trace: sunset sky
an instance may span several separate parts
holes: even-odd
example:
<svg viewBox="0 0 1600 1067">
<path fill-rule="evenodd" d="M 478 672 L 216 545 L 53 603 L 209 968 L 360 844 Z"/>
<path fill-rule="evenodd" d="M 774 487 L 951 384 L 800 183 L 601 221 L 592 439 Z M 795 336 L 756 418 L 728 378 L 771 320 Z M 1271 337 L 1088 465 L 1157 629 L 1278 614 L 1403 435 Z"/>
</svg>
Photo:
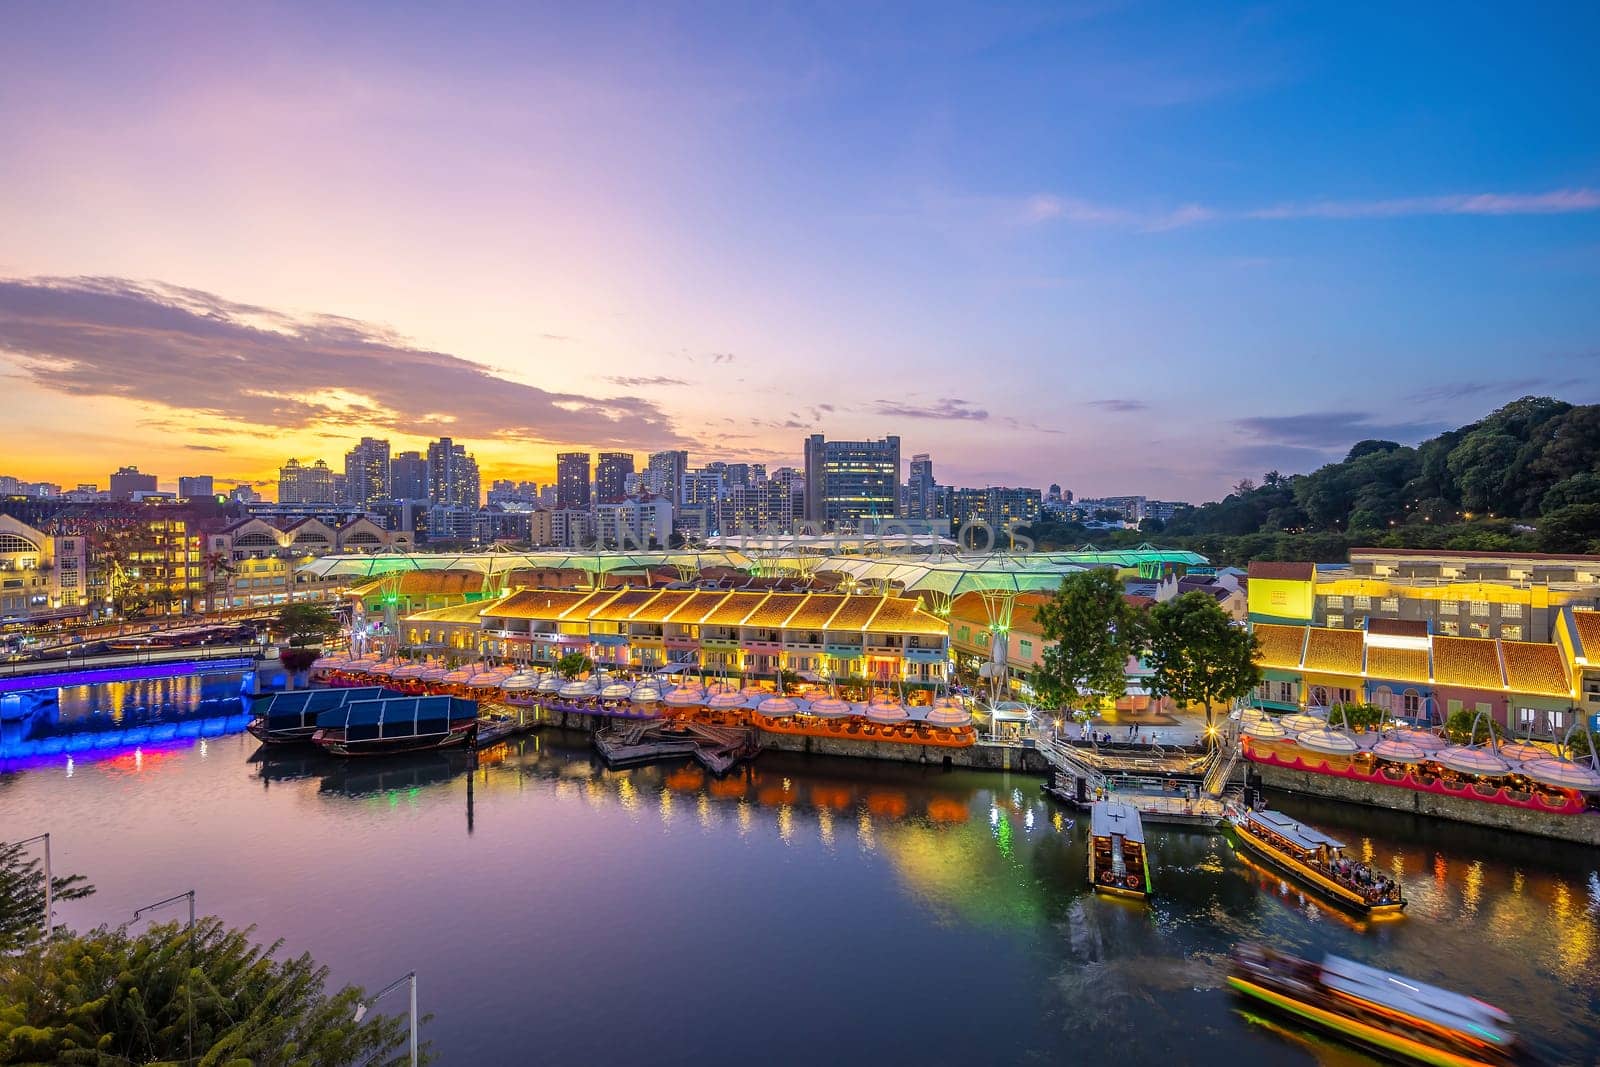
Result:
<svg viewBox="0 0 1600 1067">
<path fill-rule="evenodd" d="M 16 4 L 0 30 L 0 387 L 7 432 L 0 473 L 77 484 L 130 461 L 172 483 L 180 473 L 267 480 L 288 456 L 339 463 L 352 438 L 377 433 L 407 449 L 443 432 L 468 443 L 488 477 L 550 478 L 558 448 L 683 449 L 704 458 L 799 464 L 802 437 L 902 436 L 904 452 L 931 451 L 938 480 L 1208 500 L 1243 475 L 1312 469 L 1364 436 L 1416 440 L 1529 392 L 1600 401 L 1600 5 L 1088 4 L 1069 5 L 574 5 L 312 4 Z"/>
</svg>

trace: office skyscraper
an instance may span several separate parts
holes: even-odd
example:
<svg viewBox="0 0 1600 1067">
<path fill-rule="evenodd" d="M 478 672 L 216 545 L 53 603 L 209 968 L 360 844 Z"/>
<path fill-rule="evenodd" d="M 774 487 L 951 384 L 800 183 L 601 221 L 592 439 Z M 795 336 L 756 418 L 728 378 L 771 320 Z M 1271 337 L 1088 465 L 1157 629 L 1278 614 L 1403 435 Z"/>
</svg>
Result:
<svg viewBox="0 0 1600 1067">
<path fill-rule="evenodd" d="M 575 453 L 561 453 L 557 455 L 557 508 L 563 510 L 587 510 L 590 506 L 590 454 L 579 452 Z"/>
<path fill-rule="evenodd" d="M 210 497 L 214 495 L 214 478 L 210 474 L 200 476 L 181 476 L 178 480 L 178 498 L 183 499 L 188 499 Z"/>
<path fill-rule="evenodd" d="M 925 520 L 936 517 L 935 483 L 933 473 L 933 466 L 929 453 L 915 454 L 910 461 L 907 500 L 906 518 Z"/>
<path fill-rule="evenodd" d="M 442 437 L 428 446 L 429 499 L 436 504 L 476 509 L 481 503 L 479 472 L 474 458 L 466 453 L 465 446 L 454 443 L 450 438 Z"/>
<path fill-rule="evenodd" d="M 333 473 L 325 461 L 319 459 L 309 465 L 303 465 L 296 459 L 291 459 L 280 468 L 278 483 L 278 499 L 279 503 L 326 504 L 335 503 L 335 491 Z"/>
<path fill-rule="evenodd" d="M 390 444 L 387 440 L 364 437 L 345 457 L 345 491 L 350 503 L 363 507 L 392 498 Z"/>
<path fill-rule="evenodd" d="M 154 492 L 157 488 L 157 475 L 141 473 L 136 466 L 125 466 L 109 476 L 109 495 L 112 500 L 126 501 L 132 499 L 135 492 Z"/>
<path fill-rule="evenodd" d="M 629 475 L 634 474 L 634 456 L 630 453 L 602 452 L 598 456 L 595 472 L 595 496 L 598 504 L 619 504 L 626 499 L 626 483 Z"/>
<path fill-rule="evenodd" d="M 822 434 L 813 434 L 805 441 L 805 519 L 826 523 L 832 529 L 857 530 L 874 522 L 898 517 L 900 479 L 900 438 L 892 435 L 880 440 L 854 441 L 826 441 Z"/>
<path fill-rule="evenodd" d="M 418 451 L 408 451 L 395 454 L 390 462 L 390 493 L 393 499 L 405 501 L 429 500 L 429 482 L 427 461 Z"/>
</svg>

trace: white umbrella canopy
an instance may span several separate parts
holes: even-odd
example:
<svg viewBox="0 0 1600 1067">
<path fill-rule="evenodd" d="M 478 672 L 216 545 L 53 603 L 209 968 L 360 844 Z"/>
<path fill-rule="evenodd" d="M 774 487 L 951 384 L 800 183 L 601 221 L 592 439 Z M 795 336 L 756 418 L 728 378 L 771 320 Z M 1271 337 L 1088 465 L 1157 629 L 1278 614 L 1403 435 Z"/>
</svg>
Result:
<svg viewBox="0 0 1600 1067">
<path fill-rule="evenodd" d="M 369 674 L 385 677 L 389 677 L 396 670 L 405 664 L 389 661 L 379 661 L 362 666 L 362 670 Z"/>
<path fill-rule="evenodd" d="M 1295 742 L 1299 747 L 1315 752 L 1326 754 L 1351 754 L 1359 750 L 1360 746 L 1354 737 L 1347 732 L 1326 728 L 1303 730 L 1295 736 Z"/>
<path fill-rule="evenodd" d="M 1323 729 L 1327 726 L 1326 720 L 1321 717 L 1304 713 L 1293 713 L 1281 717 L 1278 721 L 1283 728 L 1292 733 L 1297 733 L 1304 731 Z"/>
<path fill-rule="evenodd" d="M 1264 718 L 1257 722 L 1246 724 L 1241 731 L 1244 736 L 1259 740 L 1278 740 L 1287 737 L 1287 732 L 1279 722 L 1269 718 Z"/>
<path fill-rule="evenodd" d="M 947 728 L 957 728 L 971 724 L 972 718 L 971 713 L 957 702 L 953 706 L 935 701 L 934 705 L 930 708 L 925 718 L 926 722 L 931 725 Z"/>
<path fill-rule="evenodd" d="M 1586 792 L 1600 792 L 1600 774 L 1588 766 L 1548 756 L 1526 762 L 1518 768 L 1519 772 L 1544 785 L 1562 788 L 1568 788 Z"/>
<path fill-rule="evenodd" d="M 504 679 L 501 687 L 508 692 L 534 690 L 540 682 L 539 676 L 531 672 L 519 672 Z"/>
<path fill-rule="evenodd" d="M 1374 745 L 1371 750 L 1374 756 L 1385 761 L 1412 765 L 1419 764 L 1428 758 L 1429 752 L 1422 747 L 1410 742 L 1393 738 L 1385 738 Z"/>
<path fill-rule="evenodd" d="M 652 704 L 660 701 L 662 696 L 658 688 L 647 684 L 641 684 L 633 689 L 629 696 L 631 702 L 637 704 Z"/>
<path fill-rule="evenodd" d="M 910 719 L 910 715 L 903 705 L 893 701 L 893 703 L 870 703 L 866 709 L 866 717 L 871 722 L 884 725 L 904 722 Z"/>
<path fill-rule="evenodd" d="M 599 690 L 592 679 L 585 681 L 574 680 L 561 685 L 557 694 L 565 698 L 582 698 L 595 696 Z"/>
<path fill-rule="evenodd" d="M 788 718 L 807 710 L 804 702 L 786 697 L 770 696 L 760 702 L 755 709 L 758 715 L 771 719 Z"/>
<path fill-rule="evenodd" d="M 698 687 L 681 687 L 672 690 L 665 694 L 664 701 L 668 706 L 681 707 L 698 706 L 704 703 L 707 698 L 704 690 Z"/>
<path fill-rule="evenodd" d="M 1441 765 L 1458 773 L 1485 776 L 1498 776 L 1510 773 L 1509 763 L 1487 749 L 1452 745 L 1432 754 L 1430 758 Z"/>
<path fill-rule="evenodd" d="M 1517 763 L 1553 757 L 1551 751 L 1535 744 L 1519 741 L 1513 741 L 1499 746 L 1496 753 L 1504 759 Z"/>
<path fill-rule="evenodd" d="M 414 678 L 419 677 L 424 668 L 423 664 L 415 663 L 408 663 L 396 668 L 391 672 L 390 676 L 397 679 L 406 678 Z"/>
<path fill-rule="evenodd" d="M 816 699 L 811 701 L 807 713 L 815 717 L 835 719 L 848 717 L 856 713 L 853 707 L 849 702 L 831 696 Z"/>
<path fill-rule="evenodd" d="M 608 700 L 620 700 L 628 697 L 633 692 L 633 687 L 627 683 L 615 682 L 603 687 L 599 692 L 600 698 Z"/>
<path fill-rule="evenodd" d="M 541 693 L 557 693 L 562 688 L 563 683 L 559 676 L 552 674 L 545 674 L 540 680 L 537 686 L 537 691 Z"/>
<path fill-rule="evenodd" d="M 1386 739 L 1402 741 L 1415 745 L 1427 752 L 1432 753 L 1447 747 L 1448 743 L 1437 734 L 1431 731 L 1410 727 L 1402 727 L 1388 731 L 1385 735 Z"/>
<path fill-rule="evenodd" d="M 445 668 L 441 666 L 426 666 L 416 675 L 420 680 L 429 681 L 442 681 L 450 672 Z"/>
<path fill-rule="evenodd" d="M 711 692 L 704 700 L 705 706 L 714 709 L 726 710 L 745 707 L 748 699 L 738 691 L 730 690 L 724 690 L 719 692 Z"/>
</svg>

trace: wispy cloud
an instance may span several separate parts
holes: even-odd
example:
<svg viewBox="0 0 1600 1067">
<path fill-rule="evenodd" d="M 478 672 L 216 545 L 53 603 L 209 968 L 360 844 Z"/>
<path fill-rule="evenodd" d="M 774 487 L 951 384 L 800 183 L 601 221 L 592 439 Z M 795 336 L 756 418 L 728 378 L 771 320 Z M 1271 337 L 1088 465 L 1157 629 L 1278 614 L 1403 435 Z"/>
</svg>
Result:
<svg viewBox="0 0 1600 1067">
<path fill-rule="evenodd" d="M 604 380 L 621 387 L 630 388 L 637 388 L 661 386 L 686 386 L 691 383 L 684 379 L 664 376 L 607 376 Z"/>
<path fill-rule="evenodd" d="M 1439 215 L 1492 216 L 1570 214 L 1600 210 L 1600 190 L 1577 188 L 1529 194 L 1476 193 L 1436 196 L 1346 201 L 1320 201 L 1301 204 L 1285 204 L 1246 212 L 1247 217 L 1259 219 L 1299 219 L 1304 218 L 1357 219 Z"/>
<path fill-rule="evenodd" d="M 990 414 L 985 410 L 974 406 L 968 401 L 955 398 L 943 398 L 933 404 L 922 405 L 904 401 L 878 400 L 874 406 L 873 411 L 880 416 L 919 419 L 987 420 Z"/>
<path fill-rule="evenodd" d="M 182 287 L 116 278 L 31 278 L 0 280 L 0 348 L 31 383 L 63 395 L 106 397 L 182 410 L 246 429 L 305 430 L 369 425 L 409 434 L 643 446 L 689 444 L 656 405 L 636 397 L 597 397 L 549 391 L 495 374 L 485 366 L 449 354 L 416 348 L 387 328 L 335 316 L 296 316 Z"/>
<path fill-rule="evenodd" d="M 1375 423 L 1367 413 L 1347 411 L 1325 411 L 1286 416 L 1258 416 L 1235 420 L 1234 426 L 1247 435 L 1260 441 L 1325 451 L 1345 448 L 1361 439 L 1381 439 L 1413 443 L 1434 435 L 1449 427 L 1436 421 Z"/>
<path fill-rule="evenodd" d="M 1085 402 L 1089 406 L 1115 413 L 1132 413 L 1148 410 L 1149 404 L 1143 400 L 1126 398 L 1112 398 Z"/>
<path fill-rule="evenodd" d="M 1353 220 L 1437 216 L 1475 216 L 1482 217 L 1577 214 L 1600 211 L 1600 190 L 1581 187 L 1534 193 L 1471 193 L 1358 200 L 1324 200 L 1285 203 L 1253 208 L 1224 209 L 1191 202 L 1171 208 L 1147 209 L 1100 203 L 1079 198 L 1041 193 L 1009 202 L 998 216 L 1011 225 L 1033 226 L 1055 223 L 1161 232 L 1214 222 L 1305 220 Z"/>
</svg>

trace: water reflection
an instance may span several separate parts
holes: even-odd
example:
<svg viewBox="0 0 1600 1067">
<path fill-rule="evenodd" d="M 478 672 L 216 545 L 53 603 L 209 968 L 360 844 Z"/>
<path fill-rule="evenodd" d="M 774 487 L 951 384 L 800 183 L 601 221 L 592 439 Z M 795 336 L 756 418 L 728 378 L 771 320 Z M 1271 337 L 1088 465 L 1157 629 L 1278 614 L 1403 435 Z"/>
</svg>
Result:
<svg viewBox="0 0 1600 1067">
<path fill-rule="evenodd" d="M 147 751 L 125 762 L 0 777 L 9 814 L 43 822 L 99 865 L 91 877 L 130 896 L 162 888 L 183 864 L 211 900 L 240 903 L 240 919 L 319 953 L 344 980 L 370 981 L 425 961 L 444 1062 L 519 1062 L 534 1031 L 541 1060 L 591 1059 L 603 1034 L 608 1057 L 643 1061 L 742 1062 L 756 1046 L 770 1063 L 1150 1059 L 1186 1062 L 1366 1062 L 1339 1046 L 1241 1010 L 1219 984 L 1228 951 L 1241 939 L 1263 940 L 1307 956 L 1332 951 L 1475 993 L 1510 1009 L 1556 1062 L 1572 1062 L 1600 1043 L 1600 876 L 1592 853 L 1337 805 L 1285 800 L 1281 807 L 1348 840 L 1376 865 L 1405 874 L 1412 904 L 1402 921 L 1368 924 L 1329 907 L 1238 855 L 1217 835 L 1149 828 L 1156 897 L 1149 905 L 1093 896 L 1085 883 L 1087 822 L 1045 800 L 1033 779 L 768 755 L 721 779 L 688 764 L 611 771 L 593 756 L 584 737 L 549 734 L 506 741 L 477 755 L 454 751 L 378 761 L 337 761 L 312 751 L 257 749 L 247 737 L 213 740 L 209 753 Z M 826 1037 L 763 991 L 779 976 L 798 1001 L 829 1004 Z M 297 906 L 309 885 L 328 899 L 368 901 L 369 908 L 323 911 Z M 688 1003 L 716 1006 L 722 1042 L 696 1028 Z M 116 828 L 101 827 L 107 797 L 153 801 L 115 807 Z M 615 1027 L 616 1004 L 626 1003 L 634 1026 Z M 199 810 L 177 826 L 160 808 Z"/>
</svg>

